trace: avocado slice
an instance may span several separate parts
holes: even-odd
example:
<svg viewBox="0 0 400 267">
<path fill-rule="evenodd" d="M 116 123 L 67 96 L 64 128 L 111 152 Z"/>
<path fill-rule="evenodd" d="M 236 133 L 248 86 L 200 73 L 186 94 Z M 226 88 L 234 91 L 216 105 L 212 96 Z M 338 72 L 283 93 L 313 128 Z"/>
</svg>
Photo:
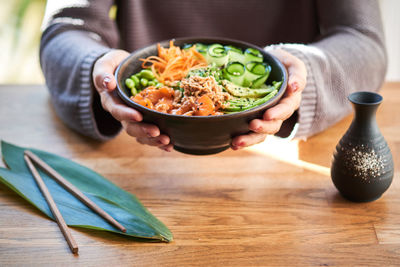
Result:
<svg viewBox="0 0 400 267">
<path fill-rule="evenodd" d="M 239 98 L 235 97 L 232 99 L 228 100 L 229 105 L 224 109 L 224 112 L 230 113 L 235 112 L 237 112 L 253 108 L 266 102 L 276 95 L 278 93 L 278 89 L 274 89 L 269 93 L 261 98 Z"/>
<path fill-rule="evenodd" d="M 270 86 L 266 88 L 260 88 L 254 89 L 237 85 L 227 80 L 222 80 L 221 83 L 224 88 L 232 95 L 238 97 L 255 98 L 262 97 L 276 89 L 274 88 L 276 87 Z"/>
</svg>

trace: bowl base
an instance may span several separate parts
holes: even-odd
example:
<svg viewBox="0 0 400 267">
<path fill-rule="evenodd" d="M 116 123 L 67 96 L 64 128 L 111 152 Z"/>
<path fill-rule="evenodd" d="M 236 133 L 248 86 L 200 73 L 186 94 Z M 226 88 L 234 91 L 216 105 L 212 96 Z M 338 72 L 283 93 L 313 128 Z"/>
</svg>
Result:
<svg viewBox="0 0 400 267">
<path fill-rule="evenodd" d="M 223 151 L 229 148 L 230 147 L 229 145 L 227 146 L 221 147 L 209 149 L 193 149 L 176 146 L 174 146 L 174 149 L 178 151 L 186 154 L 197 155 L 209 155 L 218 153 Z"/>
</svg>

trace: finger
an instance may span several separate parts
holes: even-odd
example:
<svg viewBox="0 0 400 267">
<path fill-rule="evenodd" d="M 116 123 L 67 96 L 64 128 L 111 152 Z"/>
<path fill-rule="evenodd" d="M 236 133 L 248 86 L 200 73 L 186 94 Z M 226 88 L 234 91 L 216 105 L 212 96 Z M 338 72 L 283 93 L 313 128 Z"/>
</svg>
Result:
<svg viewBox="0 0 400 267">
<path fill-rule="evenodd" d="M 168 152 L 172 152 L 173 150 L 173 144 L 169 144 L 165 146 L 161 146 L 157 147 L 160 148 L 160 149 Z"/>
<path fill-rule="evenodd" d="M 304 87 L 305 85 L 306 80 L 305 79 L 307 75 L 307 71 L 305 66 L 303 62 L 299 59 L 291 54 L 283 50 L 279 49 L 271 51 L 283 64 L 286 67 L 288 71 L 289 79 L 289 86 L 297 87 Z M 301 83 L 296 83 L 299 82 Z"/>
<path fill-rule="evenodd" d="M 306 77 L 307 73 L 304 65 L 301 61 L 301 63 L 294 61 L 295 63 L 289 67 L 288 68 L 288 74 L 289 76 L 288 81 L 289 89 L 288 91 L 289 95 L 292 93 L 301 92 L 303 91 L 306 85 Z"/>
<path fill-rule="evenodd" d="M 116 81 L 113 75 L 107 72 L 102 72 L 98 74 L 94 77 L 95 88 L 96 87 L 99 93 L 103 92 L 104 91 L 113 91 L 116 87 Z"/>
<path fill-rule="evenodd" d="M 301 91 L 306 87 L 307 70 L 305 64 L 300 59 L 285 51 L 281 49 L 276 49 L 269 52 L 276 57 L 281 61 L 288 71 L 288 88 L 287 92 L 290 94 L 296 92 Z"/>
<path fill-rule="evenodd" d="M 232 143 L 231 145 L 232 149 L 236 150 L 242 148 L 256 144 L 264 141 L 267 135 L 266 134 L 254 133 L 249 133 L 249 134 L 237 136 L 238 137 L 233 138 Z"/>
<path fill-rule="evenodd" d="M 115 92 L 110 93 L 106 91 L 102 91 L 100 94 L 101 100 L 102 105 L 104 109 L 110 113 L 116 120 L 121 121 L 137 122 L 142 121 L 143 117 L 142 117 L 141 113 L 136 110 L 125 105 L 119 98 L 116 94 Z"/>
<path fill-rule="evenodd" d="M 144 123 L 129 122 L 123 121 L 122 124 L 126 132 L 131 136 L 138 138 L 152 138 L 160 136 L 160 132 L 158 127 L 152 124 Z M 169 137 L 167 136 L 167 141 L 165 144 L 169 144 Z"/>
<path fill-rule="evenodd" d="M 158 145 L 158 143 L 154 145 L 156 146 L 162 150 L 169 152 L 172 152 L 173 150 L 173 144 L 162 145 Z M 137 140 L 140 144 L 144 144 L 151 145 L 153 144 L 149 144 L 145 138 L 137 138 Z"/>
<path fill-rule="evenodd" d="M 263 119 L 267 121 L 272 120 L 285 120 L 289 118 L 294 112 L 294 111 L 298 109 L 301 101 L 301 95 L 300 91 L 295 93 L 283 98 L 278 104 L 271 108 L 266 110 L 266 111 L 263 116 Z"/>
<path fill-rule="evenodd" d="M 173 144 L 167 144 L 169 145 L 159 147 L 159 148 L 164 150 L 168 152 L 172 152 L 173 150 Z"/>
<path fill-rule="evenodd" d="M 130 54 L 123 50 L 112 50 L 111 52 L 107 53 L 96 61 L 93 70 L 93 79 L 95 87 L 100 91 L 104 90 L 113 91 L 116 87 L 116 81 L 114 75 L 115 70 L 122 60 L 126 58 Z"/>
<path fill-rule="evenodd" d="M 171 146 L 169 137 L 165 135 L 160 135 L 156 137 L 141 137 L 137 138 L 137 140 L 139 143 L 148 145 L 152 146 L 156 146 L 164 149 L 168 147 L 169 144 Z"/>
<path fill-rule="evenodd" d="M 278 132 L 283 122 L 282 120 L 272 120 L 268 121 L 257 119 L 255 119 L 251 121 L 249 125 L 249 129 L 254 132 L 262 134 L 274 134 Z"/>
</svg>

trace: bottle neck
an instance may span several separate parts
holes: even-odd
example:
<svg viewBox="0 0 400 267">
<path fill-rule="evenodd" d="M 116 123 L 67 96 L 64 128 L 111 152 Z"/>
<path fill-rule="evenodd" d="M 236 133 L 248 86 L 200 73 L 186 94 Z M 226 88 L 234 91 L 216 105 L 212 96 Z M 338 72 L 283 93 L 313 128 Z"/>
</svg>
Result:
<svg viewBox="0 0 400 267">
<path fill-rule="evenodd" d="M 349 129 L 353 137 L 361 138 L 366 139 L 373 139 L 381 134 L 376 121 L 376 112 L 379 104 L 365 104 L 353 103 L 355 113 L 354 118 L 351 125 Z"/>
</svg>

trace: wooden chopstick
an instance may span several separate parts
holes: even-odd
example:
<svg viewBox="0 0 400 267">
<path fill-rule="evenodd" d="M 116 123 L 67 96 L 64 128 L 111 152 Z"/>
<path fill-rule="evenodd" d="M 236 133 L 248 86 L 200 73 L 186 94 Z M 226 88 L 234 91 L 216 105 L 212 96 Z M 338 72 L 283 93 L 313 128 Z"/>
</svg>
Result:
<svg viewBox="0 0 400 267">
<path fill-rule="evenodd" d="M 73 254 L 78 254 L 78 247 L 76 242 L 69 230 L 62 216 L 47 187 L 42 179 L 40 175 L 27 155 L 24 155 L 24 158 L 31 172 L 37 183 L 47 202 L 49 206 L 51 211 L 55 218 L 57 223 L 67 242 Z"/>
<path fill-rule="evenodd" d="M 126 228 L 119 223 L 112 217 L 88 198 L 77 188 L 64 178 L 55 170 L 43 161 L 31 151 L 25 150 L 24 153 L 26 155 L 40 167 L 48 174 L 53 177 L 56 181 L 72 194 L 80 200 L 90 208 L 97 213 L 106 220 L 113 225 L 123 232 L 126 232 Z"/>
</svg>

